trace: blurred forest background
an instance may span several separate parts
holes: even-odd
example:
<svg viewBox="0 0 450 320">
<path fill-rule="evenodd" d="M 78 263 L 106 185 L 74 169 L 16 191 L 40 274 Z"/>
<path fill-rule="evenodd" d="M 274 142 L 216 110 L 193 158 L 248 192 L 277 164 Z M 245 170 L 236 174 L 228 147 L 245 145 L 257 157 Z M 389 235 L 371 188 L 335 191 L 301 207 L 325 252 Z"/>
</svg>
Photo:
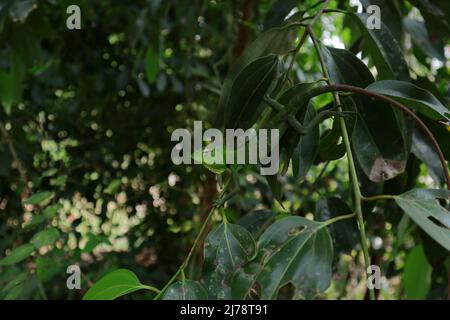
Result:
<svg viewBox="0 0 450 320">
<path fill-rule="evenodd" d="M 0 259 L 8 255 L 15 248 L 21 248 L 15 262 L 0 262 L 0 299 L 79 299 L 92 283 L 111 270 L 121 268 L 133 270 L 143 282 L 160 287 L 171 277 L 185 257 L 217 193 L 215 175 L 199 165 L 174 166 L 171 161 L 171 132 L 177 128 L 192 128 L 194 120 L 202 120 L 207 127 L 213 127 L 219 114 L 217 108 L 222 81 L 233 62 L 256 35 L 281 23 L 290 12 L 315 5 L 317 1 L 273 0 L 93 0 L 0 0 Z M 383 21 L 403 48 L 414 82 L 431 91 L 448 107 L 450 97 L 449 68 L 450 0 L 371 1 L 367 0 L 362 5 L 380 4 Z M 426 275 L 426 291 L 418 294 L 431 299 L 445 297 L 447 288 L 446 251 L 406 219 L 399 208 L 389 204 L 368 217 L 373 263 L 383 266 L 386 280 L 379 296 L 385 299 L 405 298 L 403 271 L 408 264 Z M 265 178 L 250 170 L 239 176 L 241 191 L 226 208 L 229 221 L 245 224 L 246 216 L 257 214 L 266 219 L 285 212 L 302 216 L 313 215 L 320 199 L 330 195 L 351 198 L 346 161 L 324 162 L 319 159 L 302 182 L 288 174 L 280 178 L 283 207 L 276 202 Z M 320 298 L 339 299 L 363 299 L 366 289 L 360 265 L 355 262 L 357 250 L 347 250 L 345 254 L 337 254 L 332 285 Z M 364 48 L 357 32 L 342 15 L 326 13 L 312 28 L 325 45 L 349 49 L 364 59 Z M 443 185 L 440 169 L 426 168 L 421 157 L 426 153 L 413 149 L 406 173 L 383 184 L 384 191 L 396 194 L 415 186 L 434 187 Z M 321 77 L 321 68 L 309 40 L 294 64 L 293 83 L 316 80 Z M 66 286 L 66 267 L 78 264 L 82 271 L 82 290 L 68 290 Z M 68 30 L 66 8 L 73 3 L 81 7 L 81 30 Z M 450 134 L 444 127 L 434 129 L 448 160 L 450 156 Z M 332 0 L 330 7 L 352 11 L 363 10 L 360 2 Z M 50 230 L 39 248 L 26 245 L 38 241 L 34 236 L 42 230 Z M 199 251 L 189 273 L 194 277 L 202 265 Z M 419 253 L 409 254 L 420 243 L 425 250 L 426 260 Z M 149 294 L 137 292 L 126 298 L 148 298 Z M 367 182 L 369 188 L 380 187 Z"/>
</svg>

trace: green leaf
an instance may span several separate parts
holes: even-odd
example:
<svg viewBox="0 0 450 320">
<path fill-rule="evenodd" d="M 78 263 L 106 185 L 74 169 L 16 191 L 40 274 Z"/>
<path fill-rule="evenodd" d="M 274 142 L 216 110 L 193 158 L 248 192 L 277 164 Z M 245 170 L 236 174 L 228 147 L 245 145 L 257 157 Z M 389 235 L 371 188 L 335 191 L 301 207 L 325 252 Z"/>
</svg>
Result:
<svg viewBox="0 0 450 320">
<path fill-rule="evenodd" d="M 146 53 L 145 58 L 145 72 L 147 80 L 150 84 L 151 84 L 155 83 L 159 70 L 159 53 L 151 46 L 149 46 Z"/>
<path fill-rule="evenodd" d="M 188 280 L 183 280 L 185 281 L 180 281 L 173 284 L 164 292 L 163 300 L 205 300 L 208 298 L 207 293 L 201 284 L 196 281 Z"/>
<path fill-rule="evenodd" d="M 333 240 L 333 246 L 336 253 L 350 253 L 358 242 L 359 238 L 359 233 L 357 225 L 354 219 L 350 220 L 345 220 L 339 221 L 328 226 Z M 330 197 L 319 200 L 316 204 L 315 220 L 320 221 L 324 221 L 343 215 L 351 214 L 353 211 L 342 199 L 334 197 Z"/>
<path fill-rule="evenodd" d="M 401 20 L 402 20 L 401 13 L 397 6 L 396 2 L 391 0 L 360 0 L 363 7 L 364 12 L 367 12 L 367 7 L 370 5 L 378 5 L 381 9 L 382 21 L 398 43 L 402 43 L 401 42 L 403 35 L 402 25 Z"/>
<path fill-rule="evenodd" d="M 51 218 L 55 217 L 59 209 L 59 205 L 57 204 L 46 208 L 43 212 L 43 216 L 47 219 L 51 219 Z"/>
<path fill-rule="evenodd" d="M 409 299 L 418 299 L 422 300 L 426 298 L 428 292 L 431 286 L 431 277 L 432 269 L 425 255 L 424 251 L 423 246 L 419 245 L 414 248 L 407 257 L 404 269 L 403 278 L 403 285 L 405 290 L 406 298 Z"/>
<path fill-rule="evenodd" d="M 366 21 L 372 15 L 365 13 L 349 13 L 358 26 L 364 37 L 366 47 L 375 64 L 380 79 L 397 79 L 407 81 L 409 80 L 409 70 L 403 55 L 402 49 L 394 38 L 386 25 L 381 21 L 381 29 L 368 29 L 366 26 Z"/>
<path fill-rule="evenodd" d="M 247 214 L 238 220 L 237 224 L 243 227 L 252 234 L 255 239 L 259 237 L 262 233 L 273 221 L 275 219 L 276 213 L 270 210 L 257 210 Z"/>
<path fill-rule="evenodd" d="M 204 247 L 204 270 L 205 274 L 204 283 L 209 296 L 216 299 L 224 299 L 229 298 L 231 293 L 229 285 L 233 275 L 237 271 L 253 258 L 256 253 L 256 245 L 250 233 L 245 229 L 238 225 L 231 224 L 225 221 L 207 236 Z"/>
<path fill-rule="evenodd" d="M 47 245 L 51 245 L 55 243 L 58 239 L 60 236 L 60 232 L 55 228 L 50 228 L 45 230 L 41 231 L 35 235 L 33 237 L 30 241 L 31 245 L 32 243 L 36 250 L 37 249 Z"/>
<path fill-rule="evenodd" d="M 292 158 L 292 164 L 294 176 L 296 179 L 301 180 L 305 179 L 307 174 L 309 170 L 312 166 L 317 156 L 319 150 L 320 136 L 320 130 L 318 125 L 311 129 L 311 131 L 304 135 L 299 137 L 299 142 L 297 146 L 294 151 Z M 317 114 L 311 103 L 307 109 L 306 114 L 304 118 L 303 124 L 306 126 Z"/>
<path fill-rule="evenodd" d="M 264 256 L 262 269 L 257 278 L 257 281 L 261 287 L 261 299 L 275 299 L 280 288 L 289 283 L 291 283 L 306 296 L 312 296 L 318 292 L 322 292 L 329 287 L 331 279 L 331 266 L 333 254 L 332 242 L 329 233 L 325 228 L 321 228 L 322 224 L 299 217 L 287 217 L 279 220 L 270 226 L 259 239 L 260 254 Z"/>
<path fill-rule="evenodd" d="M 437 199 L 448 199 L 450 196 L 450 191 L 437 189 L 416 189 L 395 197 L 394 196 L 396 202 L 413 221 L 420 227 L 431 237 L 448 250 L 450 250 L 450 212 L 444 208 L 438 203 Z"/>
<path fill-rule="evenodd" d="M 339 121 L 333 121 L 332 129 L 325 130 L 320 139 L 319 150 L 319 157 L 321 161 L 334 161 L 340 159 L 345 155 L 346 151 L 344 143 L 342 141 L 341 129 Z"/>
<path fill-rule="evenodd" d="M 383 81 L 378 81 L 368 86 L 366 89 L 392 98 L 396 100 L 434 120 L 450 120 L 450 110 L 444 106 L 441 102 L 428 91 L 407 82 L 392 80 L 387 80 Z"/>
<path fill-rule="evenodd" d="M 28 244 L 21 245 L 17 247 L 7 256 L 0 260 L 0 266 L 6 266 L 13 265 L 22 261 L 28 257 L 35 249 L 33 245 L 28 243 Z"/>
<path fill-rule="evenodd" d="M 256 59 L 243 68 L 233 83 L 230 92 L 222 91 L 223 95 L 227 95 L 224 107 L 224 124 L 226 129 L 236 128 L 247 129 L 252 126 L 260 115 L 257 111 L 262 102 L 264 96 L 272 85 L 278 72 L 278 57 L 273 54 Z"/>
<path fill-rule="evenodd" d="M 121 296 L 143 289 L 148 289 L 149 287 L 142 284 L 134 273 L 126 269 L 118 269 L 106 275 L 102 278 L 89 289 L 83 297 L 83 300 L 113 300 Z"/>
<path fill-rule="evenodd" d="M 366 87 L 375 81 L 373 76 L 365 64 L 350 51 L 343 49 L 338 49 L 326 46 L 321 46 L 323 53 L 325 62 L 327 66 L 331 81 L 336 84 L 348 84 L 360 87 Z"/>
<path fill-rule="evenodd" d="M 33 195 L 24 201 L 24 204 L 31 205 L 38 205 L 44 202 L 49 199 L 53 196 L 53 193 L 49 191 L 44 191 Z"/>
<path fill-rule="evenodd" d="M 225 79 L 222 86 L 222 92 L 219 103 L 219 117 L 221 117 L 229 104 L 229 99 L 233 85 L 240 74 L 249 64 L 260 58 L 271 54 L 282 55 L 294 49 L 295 47 L 295 37 L 298 32 L 298 24 L 289 24 L 284 26 L 276 28 L 273 28 L 259 35 L 245 50 L 232 66 Z M 220 122 L 223 123 L 223 119 L 218 118 Z"/>
<path fill-rule="evenodd" d="M 364 172 L 371 181 L 378 182 L 391 179 L 404 171 L 406 166 L 406 161 L 410 153 L 412 130 L 412 122 L 400 112 L 388 106 L 364 97 L 358 97 L 343 99 L 344 107 L 347 111 L 356 111 L 356 121 L 352 134 L 352 142 L 356 157 Z M 374 82 L 374 78 L 364 63 L 353 54 L 347 50 L 324 47 L 323 49 L 325 62 L 329 70 L 330 78 L 333 83 L 342 83 L 357 86 L 366 86 Z M 390 141 L 389 145 L 385 141 Z"/>
<path fill-rule="evenodd" d="M 43 215 L 34 215 L 31 220 L 24 225 L 24 228 L 32 228 L 38 225 L 47 220 Z"/>
</svg>

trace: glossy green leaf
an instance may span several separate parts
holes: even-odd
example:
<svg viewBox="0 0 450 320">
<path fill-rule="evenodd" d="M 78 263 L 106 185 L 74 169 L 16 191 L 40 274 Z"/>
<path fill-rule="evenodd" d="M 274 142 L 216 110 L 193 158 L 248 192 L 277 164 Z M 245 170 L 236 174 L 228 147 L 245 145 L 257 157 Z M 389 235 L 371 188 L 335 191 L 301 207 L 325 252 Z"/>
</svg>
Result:
<svg viewBox="0 0 450 320">
<path fill-rule="evenodd" d="M 241 226 L 224 222 L 209 234 L 205 242 L 204 249 L 204 268 L 205 276 L 203 282 L 210 297 L 218 299 L 226 299 L 230 297 L 231 293 L 230 284 L 233 274 L 241 268 L 255 256 L 256 252 L 256 245 L 250 233 Z"/>
<path fill-rule="evenodd" d="M 252 234 L 255 239 L 259 237 L 262 233 L 275 219 L 276 213 L 270 210 L 257 210 L 247 214 L 238 220 L 237 224 L 243 227 Z"/>
<path fill-rule="evenodd" d="M 185 281 L 180 281 L 173 284 L 164 292 L 163 300 L 205 300 L 208 298 L 207 293 L 201 284 L 195 281 L 189 280 L 183 280 Z"/>
<path fill-rule="evenodd" d="M 427 294 L 431 286 L 431 277 L 432 269 L 425 255 L 424 251 L 423 246 L 419 245 L 414 248 L 407 257 L 406 259 L 403 276 L 403 284 L 407 300 L 408 299 L 419 299 L 421 300 L 426 299 Z"/>
<path fill-rule="evenodd" d="M 403 36 L 402 31 L 403 33 L 401 13 L 398 7 L 396 2 L 391 0 L 360 0 L 363 7 L 364 12 L 368 12 L 367 11 L 368 6 L 373 5 L 378 5 L 381 9 L 381 17 L 382 21 L 398 43 L 402 43 L 401 42 Z"/>
<path fill-rule="evenodd" d="M 106 275 L 97 282 L 87 291 L 83 297 L 83 300 L 113 300 L 121 296 L 143 289 L 148 289 L 149 287 L 142 284 L 134 273 L 126 269 L 118 269 Z"/>
<path fill-rule="evenodd" d="M 374 92 L 390 97 L 423 114 L 431 119 L 438 120 L 450 120 L 450 110 L 444 106 L 441 102 L 428 91 L 407 82 L 392 80 L 387 80 L 383 81 L 378 81 L 368 86 L 367 89 Z"/>
<path fill-rule="evenodd" d="M 284 26 L 276 28 L 273 28 L 259 35 L 245 50 L 232 66 L 225 79 L 222 86 L 222 92 L 219 103 L 219 117 L 221 117 L 229 104 L 230 97 L 233 85 L 244 69 L 248 67 L 251 63 L 260 58 L 271 54 L 282 55 L 294 49 L 295 47 L 295 37 L 298 31 L 298 25 L 294 24 L 289 24 Z M 223 123 L 223 119 L 219 122 Z"/>
<path fill-rule="evenodd" d="M 366 26 L 366 21 L 372 15 L 365 13 L 349 13 L 349 14 L 357 24 L 363 35 L 366 47 L 369 54 L 372 58 L 377 69 L 379 78 L 382 79 L 397 79 L 406 81 L 409 80 L 409 70 L 403 55 L 402 50 L 387 27 L 381 18 L 381 29 L 368 29 Z"/>
<path fill-rule="evenodd" d="M 352 133 L 352 142 L 356 158 L 369 179 L 374 182 L 379 182 L 391 179 L 404 171 L 406 166 L 406 161 L 410 153 L 412 134 L 412 122 L 406 118 L 401 112 L 392 109 L 391 107 L 361 96 L 343 99 L 344 107 L 348 112 L 356 109 L 357 113 L 353 116 L 356 121 Z M 364 63 L 353 54 L 347 50 L 324 47 L 323 49 L 325 62 L 329 70 L 330 78 L 333 83 L 343 83 L 358 86 L 367 86 L 374 82 L 374 78 Z M 380 126 L 384 130 L 379 130 Z M 390 141 L 389 145 L 385 141 Z"/>
<path fill-rule="evenodd" d="M 262 57 L 250 63 L 239 73 L 232 85 L 230 92 L 226 93 L 223 90 L 223 94 L 228 94 L 227 101 L 224 105 L 224 123 L 226 129 L 236 128 L 247 129 L 251 127 L 258 118 L 257 109 L 261 105 L 263 98 L 268 92 L 274 81 L 278 71 L 278 57 L 274 54 Z"/>
<path fill-rule="evenodd" d="M 450 250 L 450 212 L 444 208 L 438 203 L 437 199 L 448 199 L 450 196 L 450 191 L 435 189 L 416 189 L 395 197 L 395 201 L 413 221 L 431 237 L 448 250 Z"/>
<path fill-rule="evenodd" d="M 304 296 L 312 296 L 327 289 L 329 287 L 331 279 L 331 266 L 333 255 L 333 251 L 331 238 L 328 232 L 325 228 L 321 229 L 321 224 L 299 217 L 287 217 L 277 221 L 268 228 L 261 237 L 259 241 L 259 245 L 261 253 L 264 257 L 262 264 L 262 269 L 257 278 L 257 281 L 261 288 L 261 299 L 275 299 L 280 288 L 291 282 Z"/>
<path fill-rule="evenodd" d="M 15 264 L 20 262 L 27 258 L 35 249 L 33 245 L 28 243 L 28 244 L 21 245 L 12 250 L 10 254 L 0 260 L 0 266 L 7 266 Z"/>
<path fill-rule="evenodd" d="M 33 236 L 33 237 L 30 241 L 31 244 L 37 249 L 47 245 L 51 245 L 53 244 L 58 240 L 60 236 L 60 232 L 55 228 L 48 228 L 48 229 L 41 231 Z"/>
<path fill-rule="evenodd" d="M 38 205 L 44 202 L 49 199 L 53 196 L 53 193 L 49 191 L 43 191 L 33 195 L 25 200 L 24 199 L 24 204 L 33 205 Z"/>
</svg>

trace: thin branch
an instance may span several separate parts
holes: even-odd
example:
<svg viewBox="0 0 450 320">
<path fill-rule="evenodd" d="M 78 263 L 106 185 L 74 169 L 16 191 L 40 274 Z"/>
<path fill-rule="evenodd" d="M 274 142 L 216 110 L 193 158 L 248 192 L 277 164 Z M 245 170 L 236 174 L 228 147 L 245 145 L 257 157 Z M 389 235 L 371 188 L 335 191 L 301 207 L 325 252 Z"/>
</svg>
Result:
<svg viewBox="0 0 450 320">
<path fill-rule="evenodd" d="M 355 163 L 351 147 L 348 131 L 344 118 L 340 117 L 340 122 L 342 134 L 349 164 L 350 177 L 351 177 L 354 196 L 355 217 L 359 228 L 362 249 L 364 258 L 364 262 L 366 271 L 370 264 L 370 260 L 369 249 L 367 243 L 367 238 L 365 230 L 365 225 L 362 210 L 361 200 L 362 196 L 358 181 Z M 328 72 L 322 52 L 317 40 L 311 28 L 308 27 L 306 31 L 310 36 L 317 54 L 327 83 L 331 85 L 329 72 Z M 340 95 L 335 91 L 333 95 L 335 102 L 338 108 L 339 112 L 343 112 L 341 105 Z M 371 300 L 376 300 L 374 289 L 369 287 L 369 296 Z"/>
<path fill-rule="evenodd" d="M 11 155 L 13 159 L 13 165 L 17 170 L 19 173 L 20 177 L 24 184 L 24 191 L 22 194 L 22 198 L 27 198 L 29 194 L 27 173 L 25 168 L 22 163 L 18 155 L 12 140 L 8 132 L 4 126 L 4 125 L 0 120 L 0 130 L 5 140 L 10 151 Z"/>
<path fill-rule="evenodd" d="M 283 84 L 285 83 L 288 78 L 288 76 L 292 69 L 294 65 L 296 58 L 296 57 L 300 50 L 303 45 L 307 39 L 309 33 L 306 29 L 303 33 L 301 38 L 299 42 L 294 51 L 293 57 L 285 74 L 285 76 L 283 80 Z M 330 0 L 325 0 L 324 2 L 323 0 L 323 5 L 319 11 L 313 16 L 311 16 L 311 20 L 308 26 L 309 29 L 318 19 L 325 10 L 326 10 Z"/>
<path fill-rule="evenodd" d="M 406 106 L 399 102 L 393 99 L 383 95 L 358 87 L 349 85 L 341 84 L 335 84 L 313 89 L 311 93 L 312 96 L 316 96 L 325 93 L 342 91 L 340 92 L 350 92 L 355 93 L 373 98 L 386 103 L 393 107 L 401 110 L 413 118 L 414 120 L 424 132 L 429 139 L 432 143 L 439 157 L 444 173 L 446 181 L 447 187 L 450 191 L 450 173 L 444 156 L 439 144 L 431 132 L 423 121 L 411 110 Z"/>
</svg>

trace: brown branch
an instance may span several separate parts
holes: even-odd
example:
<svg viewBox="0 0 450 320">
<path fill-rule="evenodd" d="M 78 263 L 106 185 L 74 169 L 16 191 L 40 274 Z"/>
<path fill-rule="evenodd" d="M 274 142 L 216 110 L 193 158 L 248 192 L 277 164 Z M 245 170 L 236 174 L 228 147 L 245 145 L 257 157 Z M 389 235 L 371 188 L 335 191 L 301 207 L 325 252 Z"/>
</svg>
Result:
<svg viewBox="0 0 450 320">
<path fill-rule="evenodd" d="M 312 93 L 311 92 L 312 97 L 325 93 L 340 91 L 343 92 L 351 92 L 359 94 L 373 98 L 386 103 L 396 108 L 401 110 L 413 118 L 414 120 L 425 133 L 432 143 L 438 154 L 444 173 L 446 181 L 447 187 L 450 191 L 450 175 L 445 158 L 441 149 L 437 141 L 431 132 L 423 121 L 411 110 L 406 106 L 393 99 L 388 97 L 359 87 L 349 85 L 339 84 L 334 85 L 329 85 L 322 87 L 314 89 Z"/>
</svg>

